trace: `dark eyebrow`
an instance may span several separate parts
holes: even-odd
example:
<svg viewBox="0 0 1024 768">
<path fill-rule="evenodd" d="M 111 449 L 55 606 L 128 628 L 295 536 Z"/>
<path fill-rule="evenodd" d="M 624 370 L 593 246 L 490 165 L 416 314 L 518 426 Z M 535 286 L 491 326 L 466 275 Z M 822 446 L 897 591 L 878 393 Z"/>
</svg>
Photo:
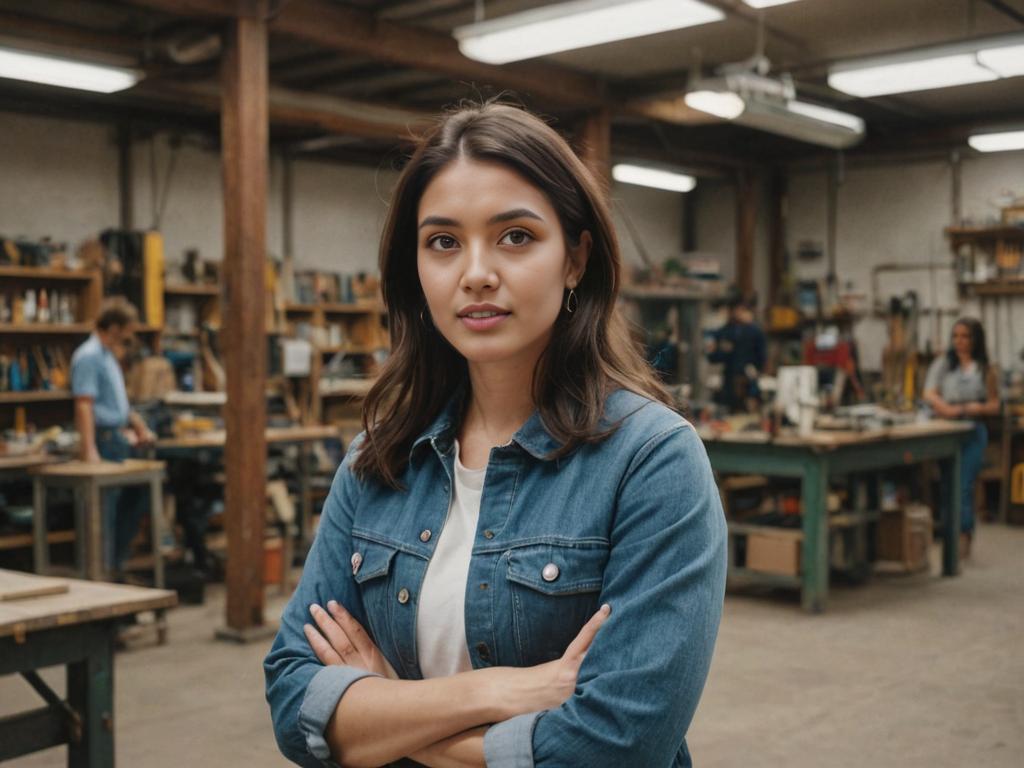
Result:
<svg viewBox="0 0 1024 768">
<path fill-rule="evenodd" d="M 488 224 L 493 224 L 521 218 L 531 218 L 540 221 L 544 221 L 539 215 L 528 209 L 524 208 L 518 208 L 502 213 L 496 215 L 489 219 Z"/>
<path fill-rule="evenodd" d="M 490 218 L 487 223 L 492 224 L 523 218 L 531 218 L 539 221 L 543 221 L 542 217 L 530 210 L 525 208 L 517 208 L 496 215 Z M 419 229 L 429 226 L 447 226 L 454 227 L 459 226 L 459 221 L 450 218 L 438 216 L 427 216 L 419 225 Z"/>
</svg>

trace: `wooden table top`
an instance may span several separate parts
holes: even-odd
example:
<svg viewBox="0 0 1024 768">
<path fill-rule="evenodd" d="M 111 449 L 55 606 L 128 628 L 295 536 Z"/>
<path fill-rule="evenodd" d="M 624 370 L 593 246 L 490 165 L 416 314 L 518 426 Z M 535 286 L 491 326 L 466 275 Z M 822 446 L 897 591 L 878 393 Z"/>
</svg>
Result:
<svg viewBox="0 0 1024 768">
<path fill-rule="evenodd" d="M 725 443 L 752 443 L 815 448 L 836 448 L 846 446 L 859 445 L 888 440 L 909 439 L 932 436 L 953 435 L 968 432 L 973 428 L 971 423 L 962 421 L 938 420 L 924 421 L 865 431 L 845 430 L 818 430 L 810 435 L 802 436 L 795 433 L 782 433 L 771 440 L 766 433 L 756 432 L 701 436 L 707 441 L 719 441 Z"/>
<path fill-rule="evenodd" d="M 164 470 L 166 462 L 140 459 L 130 459 L 120 462 L 103 461 L 94 463 L 81 461 L 72 461 L 36 467 L 30 470 L 31 474 L 52 477 L 103 477 L 114 478 L 148 472 L 158 472 Z"/>
<path fill-rule="evenodd" d="M 55 463 L 59 460 L 52 455 L 41 453 L 7 456 L 0 456 L 0 471 L 22 470 Z"/>
<path fill-rule="evenodd" d="M 172 607 L 178 602 L 174 591 L 161 590 L 75 579 L 59 579 L 14 571 L 0 569 L 0 591 L 13 595 L 38 593 L 34 596 L 0 600 L 0 637 L 13 636 L 21 639 L 26 633 L 59 626 L 74 625 L 128 615 L 148 610 Z"/>
<path fill-rule="evenodd" d="M 265 433 L 267 444 L 297 442 L 310 442 L 323 439 L 339 437 L 339 431 L 337 427 L 325 425 L 273 428 L 268 428 Z M 223 447 L 226 443 L 226 430 L 218 430 L 186 437 L 161 439 L 156 442 L 156 448 L 161 449 L 192 448 L 210 448 Z"/>
</svg>

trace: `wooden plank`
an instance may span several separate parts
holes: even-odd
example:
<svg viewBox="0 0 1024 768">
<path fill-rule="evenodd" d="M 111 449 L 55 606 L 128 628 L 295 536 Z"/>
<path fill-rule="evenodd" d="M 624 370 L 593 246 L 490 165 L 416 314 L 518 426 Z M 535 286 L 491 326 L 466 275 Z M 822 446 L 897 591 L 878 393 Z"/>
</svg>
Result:
<svg viewBox="0 0 1024 768">
<path fill-rule="evenodd" d="M 0 570 L 0 602 L 4 602 L 51 595 L 65 594 L 70 590 L 66 579 L 41 577 L 12 571 Z"/>
<path fill-rule="evenodd" d="M 206 296 L 215 297 L 220 295 L 220 286 L 212 284 L 195 284 L 180 283 L 176 284 L 167 284 L 164 288 L 164 293 L 171 296 Z"/>
<path fill-rule="evenodd" d="M 37 466 L 30 470 L 31 474 L 36 474 L 48 477 L 73 478 L 89 478 L 93 477 L 114 478 L 121 478 L 141 473 L 162 472 L 165 467 L 165 462 L 140 459 L 129 459 L 121 462 L 104 461 L 96 462 L 73 461 Z"/>
<path fill-rule="evenodd" d="M 308 442 L 338 437 L 339 432 L 336 427 L 328 425 L 313 425 L 304 427 L 270 428 L 265 431 L 265 442 L 269 445 Z M 223 429 L 185 437 L 159 439 L 156 444 L 157 449 L 206 448 L 225 447 L 227 440 L 227 433 Z"/>
<path fill-rule="evenodd" d="M 176 592 L 71 579 L 67 579 L 68 591 L 64 594 L 0 603 L 0 636 L 22 636 L 26 633 L 52 627 L 96 621 L 143 611 L 171 607 L 177 603 Z M 50 582 L 49 578 L 0 569 L 0 574 L 17 574 L 29 579 Z"/>
<path fill-rule="evenodd" d="M 588 114 L 581 124 L 579 131 L 579 148 L 581 158 L 601 185 L 606 195 L 610 191 L 611 179 L 611 111 L 607 108 L 601 108 Z"/>
<path fill-rule="evenodd" d="M 222 141 L 225 247 L 224 325 L 227 384 L 225 465 L 227 477 L 225 497 L 228 539 L 226 623 L 230 629 L 239 632 L 262 626 L 264 602 L 262 545 L 265 509 L 266 421 L 266 350 L 264 321 L 265 289 L 268 117 L 267 2 L 253 2 L 250 14 L 229 21 L 222 61 Z"/>
<path fill-rule="evenodd" d="M 92 325 L 83 323 L 71 324 L 7 324 L 0 324 L 0 334 L 23 335 L 89 335 L 93 329 Z"/>
<path fill-rule="evenodd" d="M 86 283 L 92 280 L 95 274 L 94 270 L 76 270 L 42 267 L 0 266 L 0 277 L 24 280 L 55 281 L 64 281 Z"/>
</svg>

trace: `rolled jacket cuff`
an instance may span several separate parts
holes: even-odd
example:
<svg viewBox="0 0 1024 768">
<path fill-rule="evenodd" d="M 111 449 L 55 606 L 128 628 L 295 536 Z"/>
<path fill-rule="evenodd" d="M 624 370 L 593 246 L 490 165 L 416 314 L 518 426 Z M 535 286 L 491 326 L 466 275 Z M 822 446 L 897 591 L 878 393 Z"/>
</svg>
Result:
<svg viewBox="0 0 1024 768">
<path fill-rule="evenodd" d="M 533 747 L 532 741 L 535 724 L 543 712 L 539 711 L 517 716 L 491 726 L 486 732 L 484 738 L 484 755 L 487 768 L 534 768 Z"/>
<path fill-rule="evenodd" d="M 369 676 L 380 676 L 368 671 L 354 667 L 331 665 L 319 670 L 310 681 L 299 711 L 298 721 L 310 753 L 328 766 L 334 768 L 338 765 L 331 759 L 330 749 L 324 736 L 327 725 L 334 713 L 341 698 L 352 683 Z"/>
</svg>

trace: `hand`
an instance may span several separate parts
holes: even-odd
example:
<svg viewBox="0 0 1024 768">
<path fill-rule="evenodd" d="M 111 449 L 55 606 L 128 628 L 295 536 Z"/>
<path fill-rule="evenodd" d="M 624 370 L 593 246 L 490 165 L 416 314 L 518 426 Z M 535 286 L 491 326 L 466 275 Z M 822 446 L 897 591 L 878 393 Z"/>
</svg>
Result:
<svg viewBox="0 0 1024 768">
<path fill-rule="evenodd" d="M 135 433 L 137 440 L 137 445 L 144 446 L 148 446 L 153 445 L 156 441 L 157 437 L 155 433 L 147 427 L 139 429 L 135 429 Z"/>
<path fill-rule="evenodd" d="M 963 416 L 969 416 L 978 415 L 980 411 L 980 404 L 972 402 L 963 406 Z"/>
<path fill-rule="evenodd" d="M 391 679 L 400 679 L 397 674 L 358 621 L 340 604 L 331 600 L 326 611 L 317 604 L 310 605 L 310 612 L 320 630 L 307 623 L 303 628 L 307 640 L 320 661 L 326 665 L 344 665 L 362 668 Z"/>
<path fill-rule="evenodd" d="M 102 462 L 102 459 L 94 445 L 90 448 L 85 448 L 83 451 L 81 460 L 87 463 L 98 463 Z"/>
<path fill-rule="evenodd" d="M 598 631 L 610 614 L 611 608 L 606 603 L 584 626 L 569 646 L 561 658 L 544 664 L 526 668 L 493 668 L 493 673 L 502 675 L 505 679 L 500 680 L 498 687 L 502 694 L 502 703 L 509 707 L 505 719 L 521 714 L 559 707 L 574 694 L 580 667 Z"/>
</svg>

